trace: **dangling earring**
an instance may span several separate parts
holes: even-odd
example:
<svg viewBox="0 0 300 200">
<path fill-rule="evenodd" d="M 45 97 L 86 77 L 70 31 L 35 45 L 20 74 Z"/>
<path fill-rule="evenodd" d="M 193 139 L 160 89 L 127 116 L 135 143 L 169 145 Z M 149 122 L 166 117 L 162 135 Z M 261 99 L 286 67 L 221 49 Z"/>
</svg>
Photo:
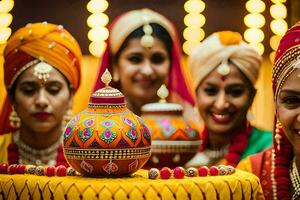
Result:
<svg viewBox="0 0 300 200">
<path fill-rule="evenodd" d="M 9 116 L 10 124 L 11 127 L 17 129 L 19 129 L 21 125 L 21 120 L 18 115 L 13 106 L 12 109 L 12 110 Z"/>
<path fill-rule="evenodd" d="M 73 115 L 72 110 L 69 108 L 66 112 L 63 119 L 63 126 L 64 126 L 72 119 Z"/>
<path fill-rule="evenodd" d="M 246 117 L 249 122 L 253 122 L 255 118 L 254 113 L 250 110 L 249 110 Z"/>
<path fill-rule="evenodd" d="M 117 71 L 116 73 L 114 69 L 113 77 L 113 81 L 116 82 L 120 81 L 119 80 L 119 75 Z"/>
<path fill-rule="evenodd" d="M 282 127 L 281 123 L 278 121 L 277 120 L 275 132 L 276 133 L 275 136 L 275 140 L 277 144 L 277 150 L 280 151 L 280 141 L 282 138 L 282 136 L 280 134 L 280 130 Z"/>
</svg>

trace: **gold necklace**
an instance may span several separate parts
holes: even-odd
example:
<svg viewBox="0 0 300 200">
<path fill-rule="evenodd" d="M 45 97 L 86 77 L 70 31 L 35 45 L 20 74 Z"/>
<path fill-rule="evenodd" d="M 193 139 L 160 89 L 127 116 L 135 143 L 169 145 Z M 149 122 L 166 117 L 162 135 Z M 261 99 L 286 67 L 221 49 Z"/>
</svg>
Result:
<svg viewBox="0 0 300 200">
<path fill-rule="evenodd" d="M 62 137 L 54 143 L 54 144 L 47 148 L 39 150 L 40 149 L 35 149 L 24 143 L 20 138 L 20 132 L 18 131 L 13 135 L 13 139 L 16 144 L 17 144 L 18 148 L 19 158 L 19 163 L 22 164 L 27 164 L 46 165 L 51 166 L 56 164 L 57 151 L 58 147 L 62 144 Z"/>
<path fill-rule="evenodd" d="M 296 165 L 296 158 L 294 157 L 292 165 L 290 171 L 290 176 L 292 183 L 294 191 L 292 198 L 294 200 L 298 199 L 298 198 L 300 195 L 300 177 L 299 172 Z"/>
</svg>

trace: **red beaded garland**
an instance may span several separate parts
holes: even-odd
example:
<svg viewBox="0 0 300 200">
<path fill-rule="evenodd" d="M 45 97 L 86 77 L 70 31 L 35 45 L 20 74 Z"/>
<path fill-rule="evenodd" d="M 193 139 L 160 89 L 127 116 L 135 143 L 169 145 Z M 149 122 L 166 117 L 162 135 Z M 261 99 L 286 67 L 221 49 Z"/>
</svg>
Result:
<svg viewBox="0 0 300 200">
<path fill-rule="evenodd" d="M 185 171 L 183 167 L 177 167 L 173 170 L 173 174 L 174 178 L 179 179 L 180 179 L 184 178 L 185 174 Z"/>
<path fill-rule="evenodd" d="M 56 175 L 59 176 L 66 176 L 67 172 L 67 168 L 65 166 L 61 165 L 57 167 L 56 170 Z"/>
<path fill-rule="evenodd" d="M 219 170 L 217 166 L 211 166 L 209 172 L 211 176 L 217 176 L 219 174 Z"/>
<path fill-rule="evenodd" d="M 67 176 L 65 175 L 73 176 L 80 175 L 80 174 L 70 167 L 66 168 L 66 166 L 62 165 L 57 166 L 59 167 L 52 166 L 48 167 L 40 166 L 29 165 L 17 164 L 8 165 L 4 163 L 0 163 L 0 174 L 31 174 L 35 175 L 42 176 L 44 175 L 49 177 L 54 176 Z"/>
<path fill-rule="evenodd" d="M 171 169 L 167 167 L 163 167 L 160 171 L 160 177 L 163 179 L 169 179 L 171 176 Z"/>
<path fill-rule="evenodd" d="M 8 165 L 3 163 L 3 164 L 0 165 L 0 174 L 7 174 Z"/>
<path fill-rule="evenodd" d="M 217 166 L 212 166 L 209 168 L 206 166 L 202 166 L 197 169 L 193 167 L 191 167 L 186 170 L 182 167 L 177 167 L 172 170 L 171 169 L 167 167 L 163 167 L 160 171 L 156 168 L 152 168 L 148 171 L 148 175 L 149 179 L 155 179 L 160 177 L 162 179 L 169 179 L 173 174 L 173 178 L 180 179 L 184 178 L 184 176 L 191 177 L 198 177 L 196 176 L 204 177 L 206 176 L 229 175 L 233 174 L 235 172 L 235 168 L 229 165 L 221 165 Z"/>
<path fill-rule="evenodd" d="M 16 169 L 17 165 L 15 164 L 11 165 L 9 165 L 7 169 L 7 174 L 17 174 L 17 167 Z"/>
<path fill-rule="evenodd" d="M 205 176 L 207 176 L 209 173 L 209 168 L 206 166 L 203 166 L 199 167 L 198 171 L 198 175 L 202 177 Z"/>
<path fill-rule="evenodd" d="M 24 174 L 26 169 L 26 166 L 22 164 L 18 164 L 20 165 L 17 165 L 16 169 L 17 167 L 17 174 Z"/>
<path fill-rule="evenodd" d="M 55 174 L 55 167 L 53 166 L 49 167 L 47 167 L 45 171 L 45 175 L 49 177 L 56 175 Z"/>
</svg>

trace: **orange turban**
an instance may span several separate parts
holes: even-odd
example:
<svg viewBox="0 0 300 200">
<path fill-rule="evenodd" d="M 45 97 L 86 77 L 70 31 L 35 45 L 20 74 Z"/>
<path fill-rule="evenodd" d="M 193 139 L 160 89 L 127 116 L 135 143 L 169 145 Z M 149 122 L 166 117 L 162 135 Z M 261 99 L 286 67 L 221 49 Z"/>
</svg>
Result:
<svg viewBox="0 0 300 200">
<path fill-rule="evenodd" d="M 72 85 L 75 91 L 79 87 L 80 79 L 80 69 L 82 56 L 80 48 L 78 44 L 71 34 L 64 29 L 61 25 L 56 25 L 44 22 L 44 23 L 29 24 L 15 32 L 8 41 L 4 53 L 4 57 L 5 61 L 4 66 L 4 70 L 5 84 L 7 88 L 11 87 L 16 79 L 25 69 L 29 67 L 27 64 L 36 59 L 41 60 L 51 65 L 63 74 Z"/>
<path fill-rule="evenodd" d="M 35 63 L 42 61 L 48 63 L 62 73 L 71 84 L 74 91 L 78 89 L 80 82 L 80 72 L 82 56 L 80 48 L 77 42 L 69 32 L 64 29 L 62 25 L 56 25 L 45 22 L 41 23 L 28 24 L 15 32 L 8 41 L 4 51 L 4 74 L 6 89 L 9 90 L 12 86 L 20 74 Z M 1 125 L 0 130 L 0 134 L 3 134 L 9 131 L 9 127 L 8 116 L 11 110 L 11 105 L 8 97 L 6 97 L 0 116 Z"/>
</svg>

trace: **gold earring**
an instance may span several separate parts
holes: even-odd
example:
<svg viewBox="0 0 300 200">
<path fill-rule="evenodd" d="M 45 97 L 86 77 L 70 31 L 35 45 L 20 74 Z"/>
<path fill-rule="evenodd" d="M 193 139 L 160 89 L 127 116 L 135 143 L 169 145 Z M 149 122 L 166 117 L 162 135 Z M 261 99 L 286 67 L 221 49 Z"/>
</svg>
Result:
<svg viewBox="0 0 300 200">
<path fill-rule="evenodd" d="M 113 75 L 113 80 L 114 82 L 118 82 L 119 80 L 119 76 L 117 72 L 114 72 Z"/>
<path fill-rule="evenodd" d="M 277 120 L 275 132 L 276 133 L 274 139 L 275 137 L 275 140 L 277 144 L 277 150 L 280 151 L 280 141 L 282 138 L 282 136 L 280 134 L 280 130 L 282 127 L 281 123 L 278 121 Z"/>
<path fill-rule="evenodd" d="M 18 115 L 13 106 L 12 109 L 12 110 L 9 116 L 10 124 L 11 127 L 16 129 L 20 128 L 21 124 L 21 120 Z"/>
<path fill-rule="evenodd" d="M 249 110 L 246 116 L 246 117 L 249 122 L 253 122 L 255 118 L 254 113 L 250 110 Z"/>
<path fill-rule="evenodd" d="M 71 108 L 70 110 L 69 108 L 66 112 L 65 116 L 64 114 L 64 119 L 63 119 L 66 125 L 71 119 L 72 119 L 73 115 Z"/>
</svg>

